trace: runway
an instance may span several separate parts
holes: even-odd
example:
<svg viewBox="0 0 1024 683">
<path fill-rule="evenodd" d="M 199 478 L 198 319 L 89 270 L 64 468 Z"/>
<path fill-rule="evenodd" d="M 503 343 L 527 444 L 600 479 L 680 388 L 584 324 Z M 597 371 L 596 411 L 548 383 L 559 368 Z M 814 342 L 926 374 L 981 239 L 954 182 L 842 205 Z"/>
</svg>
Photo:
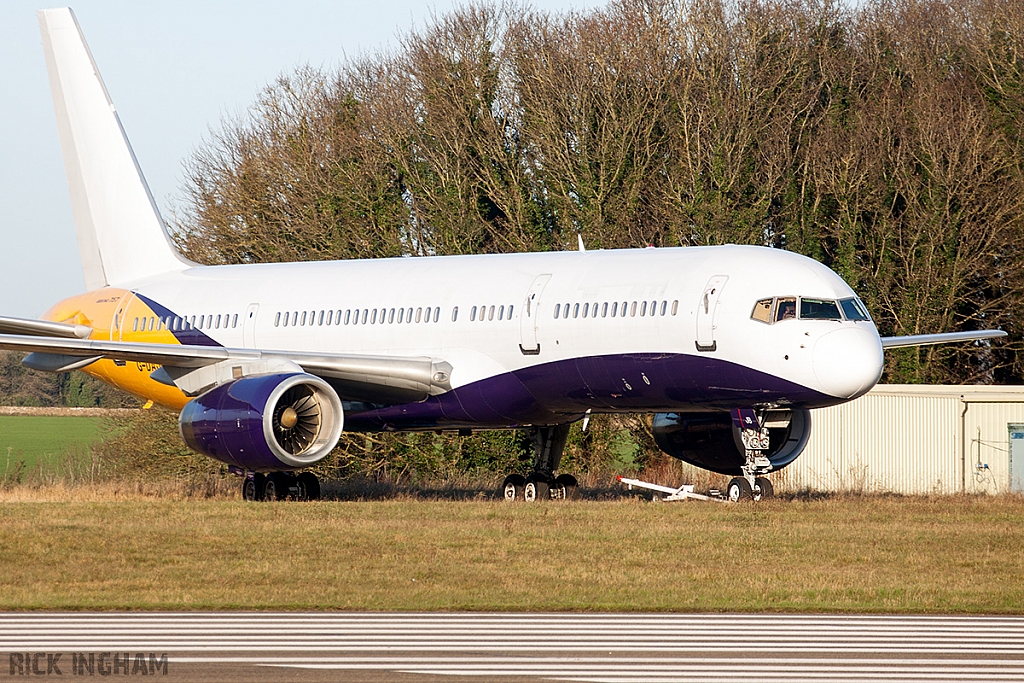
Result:
<svg viewBox="0 0 1024 683">
<path fill-rule="evenodd" d="M 0 614 L 1 676 L 41 675 L 50 663 L 61 671 L 50 676 L 124 674 L 193 681 L 405 681 L 515 681 L 544 680 L 640 683 L 763 681 L 1024 681 L 1024 617 L 839 616 L 827 615 L 495 614 L 196 613 L 117 613 L 55 614 Z"/>
</svg>

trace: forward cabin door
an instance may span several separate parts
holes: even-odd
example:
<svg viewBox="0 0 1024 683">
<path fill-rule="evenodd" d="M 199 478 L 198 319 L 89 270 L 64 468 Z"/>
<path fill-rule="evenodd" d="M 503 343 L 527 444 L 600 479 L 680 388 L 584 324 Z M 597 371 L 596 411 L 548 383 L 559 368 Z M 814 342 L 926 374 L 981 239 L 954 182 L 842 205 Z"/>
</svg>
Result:
<svg viewBox="0 0 1024 683">
<path fill-rule="evenodd" d="M 698 306 L 696 318 L 696 349 L 701 352 L 712 352 L 717 350 L 717 342 L 715 338 L 715 330 L 717 326 L 717 311 L 720 295 L 729 276 L 717 275 L 710 279 L 704 289 Z"/>
<path fill-rule="evenodd" d="M 539 305 L 543 291 L 551 277 L 551 274 L 542 274 L 535 278 L 520 309 L 520 350 L 525 355 L 540 355 L 540 346 L 538 338 L 538 323 Z"/>
<path fill-rule="evenodd" d="M 255 327 L 259 304 L 253 303 L 247 307 L 243 324 L 243 347 L 248 348 L 256 348 L 255 333 Z"/>
</svg>

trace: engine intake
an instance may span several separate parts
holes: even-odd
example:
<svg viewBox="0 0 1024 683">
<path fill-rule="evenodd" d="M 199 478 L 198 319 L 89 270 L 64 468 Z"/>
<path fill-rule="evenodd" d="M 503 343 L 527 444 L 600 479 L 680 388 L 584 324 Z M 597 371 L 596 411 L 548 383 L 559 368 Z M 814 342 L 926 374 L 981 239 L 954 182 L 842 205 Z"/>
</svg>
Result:
<svg viewBox="0 0 1024 683">
<path fill-rule="evenodd" d="M 246 377 L 218 386 L 187 403 L 179 416 L 179 428 L 183 439 L 191 449 L 223 462 L 256 471 L 275 471 L 307 468 L 323 458 L 337 445 L 343 426 L 343 408 L 335 391 L 323 379 L 304 373 L 286 373 Z"/>
<path fill-rule="evenodd" d="M 657 445 L 666 454 L 696 466 L 726 475 L 739 476 L 746 459 L 739 429 L 728 412 L 710 413 L 659 413 L 654 416 L 652 430 Z M 804 409 L 779 411 L 768 411 L 762 420 L 769 433 L 769 448 L 762 453 L 771 461 L 773 472 L 781 469 L 793 462 L 805 448 L 810 434 L 811 421 L 809 411 Z"/>
</svg>

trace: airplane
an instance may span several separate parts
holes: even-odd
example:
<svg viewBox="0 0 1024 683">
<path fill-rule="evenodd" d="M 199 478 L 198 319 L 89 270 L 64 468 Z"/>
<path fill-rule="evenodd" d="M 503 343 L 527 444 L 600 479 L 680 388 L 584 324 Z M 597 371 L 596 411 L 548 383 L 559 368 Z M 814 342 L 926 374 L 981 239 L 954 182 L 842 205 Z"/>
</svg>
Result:
<svg viewBox="0 0 1024 683">
<path fill-rule="evenodd" d="M 531 471 L 510 473 L 500 490 L 506 500 L 532 501 L 568 498 L 578 484 L 571 474 L 557 474 L 570 425 L 595 413 L 653 413 L 653 435 L 663 452 L 697 466 L 733 477 L 726 491 L 729 500 L 769 498 L 774 490 L 768 475 L 794 462 L 808 441 L 811 409 L 841 404 L 864 394 L 880 380 L 885 348 L 1004 337 L 999 330 L 881 338 L 863 303 L 838 274 L 813 259 L 779 249 L 739 245 L 611 250 L 580 251 L 207 266 L 186 261 L 171 241 L 72 10 L 65 8 L 38 12 L 87 292 L 59 302 L 37 320 L 0 317 L 0 348 L 27 352 L 23 364 L 40 371 L 63 372 L 78 369 L 147 401 L 179 412 L 180 434 L 188 446 L 243 473 L 242 496 L 247 500 L 320 497 L 320 481 L 308 470 L 334 450 L 343 430 L 358 432 L 529 429 L 535 450 Z"/>
</svg>

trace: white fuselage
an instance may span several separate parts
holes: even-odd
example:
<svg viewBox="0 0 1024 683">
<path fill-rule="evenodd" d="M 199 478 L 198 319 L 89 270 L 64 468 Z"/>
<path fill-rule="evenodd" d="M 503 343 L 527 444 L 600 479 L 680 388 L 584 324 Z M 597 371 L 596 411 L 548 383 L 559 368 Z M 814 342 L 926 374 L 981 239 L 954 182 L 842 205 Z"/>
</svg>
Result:
<svg viewBox="0 0 1024 683">
<path fill-rule="evenodd" d="M 765 298 L 793 296 L 837 300 L 856 296 L 841 278 L 817 261 L 778 249 L 731 246 L 412 258 L 328 262 L 198 267 L 136 283 L 130 289 L 157 303 L 223 346 L 293 351 L 433 357 L 450 363 L 453 390 L 501 376 L 570 363 L 583 367 L 594 358 L 643 358 L 643 367 L 598 369 L 598 378 L 583 377 L 575 398 L 543 396 L 545 389 L 529 387 L 537 402 L 557 412 L 699 409 L 702 391 L 714 387 L 717 367 L 737 367 L 807 389 L 803 399 L 782 397 L 781 403 L 825 405 L 851 399 L 869 390 L 881 374 L 882 350 L 874 325 L 869 321 L 792 319 L 770 324 L 751 318 L 754 303 Z M 689 372 L 682 367 L 707 368 L 692 378 L 694 392 L 661 391 L 640 401 L 629 398 L 665 372 Z M 757 403 L 755 393 L 739 392 L 736 405 L 780 403 L 770 391 Z M 713 391 L 709 407 L 722 407 L 722 395 Z M 659 357 L 676 359 L 676 365 L 658 366 Z M 687 378 L 673 377 L 674 387 L 687 386 Z M 120 329 L 130 330 L 134 320 L 124 320 Z"/>
</svg>

